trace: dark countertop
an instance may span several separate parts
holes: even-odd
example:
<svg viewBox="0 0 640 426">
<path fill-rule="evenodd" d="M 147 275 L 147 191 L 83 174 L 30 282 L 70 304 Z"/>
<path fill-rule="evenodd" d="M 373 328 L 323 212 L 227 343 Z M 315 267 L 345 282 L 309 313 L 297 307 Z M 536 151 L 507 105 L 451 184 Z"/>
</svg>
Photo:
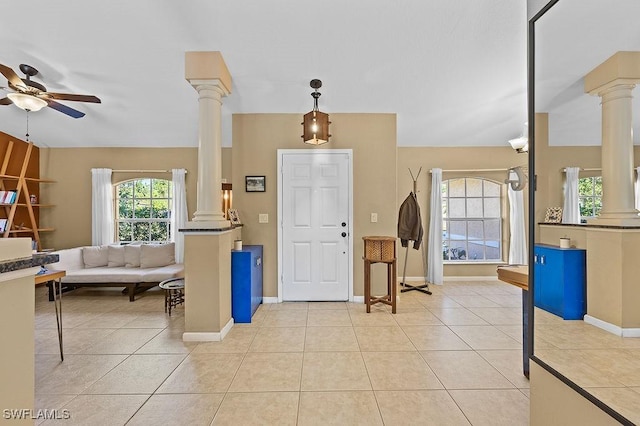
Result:
<svg viewBox="0 0 640 426">
<path fill-rule="evenodd" d="M 187 233 L 199 232 L 197 233 L 204 232 L 220 232 L 233 230 L 233 229 L 242 227 L 244 225 L 242 224 L 238 224 L 225 228 L 181 228 L 177 231 Z"/>
<path fill-rule="evenodd" d="M 629 226 L 609 225 L 587 224 L 575 224 L 555 223 L 539 222 L 538 225 L 556 226 L 561 227 L 570 227 L 589 228 L 593 228 L 616 229 L 629 229 L 640 230 L 640 226 Z"/>
<path fill-rule="evenodd" d="M 42 266 L 59 261 L 59 254 L 43 253 L 37 253 L 32 255 L 32 257 L 11 260 L 0 262 L 0 273 L 4 273 L 33 267 Z"/>
</svg>

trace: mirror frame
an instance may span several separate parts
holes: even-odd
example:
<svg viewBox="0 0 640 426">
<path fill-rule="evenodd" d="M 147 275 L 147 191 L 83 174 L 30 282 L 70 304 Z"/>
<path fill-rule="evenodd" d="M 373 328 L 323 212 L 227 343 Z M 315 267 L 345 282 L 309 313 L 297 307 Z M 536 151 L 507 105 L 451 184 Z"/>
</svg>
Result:
<svg viewBox="0 0 640 426">
<path fill-rule="evenodd" d="M 535 240 L 537 224 L 535 220 L 535 201 L 537 188 L 535 162 L 535 35 L 535 23 L 561 0 L 550 0 L 528 21 L 527 72 L 527 89 L 528 99 L 527 103 L 528 113 L 528 136 L 529 140 L 528 163 L 530 179 L 528 220 L 529 218 L 528 267 L 528 294 L 527 318 L 525 318 L 527 344 L 526 349 L 528 358 L 534 362 L 619 422 L 624 425 L 635 425 L 631 421 L 579 386 L 569 378 L 540 359 L 534 353 L 534 292 L 535 288 L 534 253 Z"/>
</svg>

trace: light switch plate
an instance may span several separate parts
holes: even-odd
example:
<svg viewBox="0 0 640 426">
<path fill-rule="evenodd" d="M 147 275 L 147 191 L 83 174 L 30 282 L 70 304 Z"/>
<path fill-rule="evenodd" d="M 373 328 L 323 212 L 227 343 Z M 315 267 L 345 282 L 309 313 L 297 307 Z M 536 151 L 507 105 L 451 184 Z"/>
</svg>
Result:
<svg viewBox="0 0 640 426">
<path fill-rule="evenodd" d="M 378 219 L 378 217 L 377 213 L 371 213 L 370 218 L 371 223 L 377 223 Z"/>
<path fill-rule="evenodd" d="M 259 223 L 268 223 L 269 221 L 269 215 L 267 214 L 259 214 Z"/>
</svg>

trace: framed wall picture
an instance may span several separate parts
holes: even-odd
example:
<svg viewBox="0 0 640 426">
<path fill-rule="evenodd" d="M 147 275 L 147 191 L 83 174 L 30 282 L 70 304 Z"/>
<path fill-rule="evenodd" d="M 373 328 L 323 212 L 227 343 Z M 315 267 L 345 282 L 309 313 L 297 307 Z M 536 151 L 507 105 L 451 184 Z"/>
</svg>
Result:
<svg viewBox="0 0 640 426">
<path fill-rule="evenodd" d="M 561 223 L 562 221 L 563 209 L 562 207 L 549 207 L 551 208 L 547 208 L 547 209 L 544 221 L 546 223 Z"/>
<path fill-rule="evenodd" d="M 266 192 L 266 180 L 265 176 L 245 176 L 246 192 Z"/>
<path fill-rule="evenodd" d="M 232 224 L 235 225 L 240 225 L 241 223 L 237 209 L 229 209 L 228 212 L 228 217 Z"/>
</svg>

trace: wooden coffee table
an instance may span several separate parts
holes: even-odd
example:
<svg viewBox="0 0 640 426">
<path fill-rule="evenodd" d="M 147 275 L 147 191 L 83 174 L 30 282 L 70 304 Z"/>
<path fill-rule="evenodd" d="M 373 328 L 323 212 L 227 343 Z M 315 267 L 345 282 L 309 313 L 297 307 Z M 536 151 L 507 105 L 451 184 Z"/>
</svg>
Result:
<svg viewBox="0 0 640 426">
<path fill-rule="evenodd" d="M 52 286 L 53 300 L 55 308 L 58 332 L 59 344 L 61 360 L 64 361 L 63 349 L 62 326 L 62 291 L 61 278 L 66 275 L 66 271 L 62 270 L 51 270 L 45 269 L 46 272 L 35 274 L 35 284 L 49 283 Z M 55 288 L 57 283 L 57 289 Z"/>
</svg>

